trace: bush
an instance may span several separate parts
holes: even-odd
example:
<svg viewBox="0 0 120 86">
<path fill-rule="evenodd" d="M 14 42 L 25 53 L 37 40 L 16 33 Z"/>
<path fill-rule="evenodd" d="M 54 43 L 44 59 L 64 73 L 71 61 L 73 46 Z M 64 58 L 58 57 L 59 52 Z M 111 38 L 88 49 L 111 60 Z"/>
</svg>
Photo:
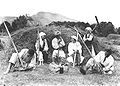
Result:
<svg viewBox="0 0 120 86">
<path fill-rule="evenodd" d="M 13 29 L 9 22 L 5 21 L 5 23 L 9 31 L 12 32 L 13 30 Z M 3 22 L 0 26 L 0 32 L 3 32 L 1 31 L 6 32 L 6 29 Z"/>
<path fill-rule="evenodd" d="M 98 33 L 97 35 L 100 36 L 105 37 L 109 35 L 110 34 L 115 34 L 116 33 L 115 30 L 114 25 L 110 22 L 106 23 L 108 22 L 101 22 L 99 26 L 99 27 L 96 28 L 96 29 Z"/>
</svg>

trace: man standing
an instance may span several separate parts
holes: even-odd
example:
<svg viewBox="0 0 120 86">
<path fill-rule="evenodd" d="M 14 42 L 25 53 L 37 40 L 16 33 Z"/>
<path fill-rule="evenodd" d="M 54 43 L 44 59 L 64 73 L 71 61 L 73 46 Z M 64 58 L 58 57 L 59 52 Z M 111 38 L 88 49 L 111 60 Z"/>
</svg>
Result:
<svg viewBox="0 0 120 86">
<path fill-rule="evenodd" d="M 77 64 L 75 65 L 79 65 L 83 59 L 82 54 L 82 48 L 81 44 L 76 40 L 78 40 L 76 36 L 71 36 L 71 41 L 68 46 L 68 56 L 67 60 L 68 62 L 72 62 L 73 64 L 74 60 L 74 58 Z M 76 60 L 75 58 L 76 56 Z"/>
<path fill-rule="evenodd" d="M 42 62 L 47 63 L 48 59 L 48 51 L 49 47 L 48 49 L 48 44 L 45 36 L 47 35 L 43 32 L 40 32 L 38 36 L 38 38 L 35 45 L 36 49 L 36 52 L 38 56 L 38 61 L 40 64 L 41 65 L 44 63 Z"/>
<path fill-rule="evenodd" d="M 35 67 L 36 63 L 36 56 L 34 55 L 36 55 L 33 49 L 23 49 L 17 54 L 18 53 L 13 53 L 9 61 L 9 64 L 7 69 L 5 73 L 3 74 L 5 74 L 9 73 L 12 67 L 14 68 L 16 64 L 19 64 L 18 68 L 19 67 L 20 68 L 21 65 L 22 67 L 21 68 L 24 70 L 28 68 L 32 68 Z M 22 60 L 23 66 L 20 61 L 20 60 L 21 58 L 21 62 Z"/>
<path fill-rule="evenodd" d="M 88 33 L 84 35 L 83 39 L 85 43 L 91 52 L 92 56 L 95 56 L 95 51 L 93 45 L 93 41 L 94 37 L 92 33 L 91 34 L 92 30 L 90 27 L 88 27 L 85 29 L 87 32 Z"/>
</svg>

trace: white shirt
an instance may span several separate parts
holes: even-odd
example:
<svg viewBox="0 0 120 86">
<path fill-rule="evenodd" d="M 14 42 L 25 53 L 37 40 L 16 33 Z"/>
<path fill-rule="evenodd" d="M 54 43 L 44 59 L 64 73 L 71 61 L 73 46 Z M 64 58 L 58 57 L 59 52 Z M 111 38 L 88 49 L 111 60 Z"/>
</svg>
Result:
<svg viewBox="0 0 120 86">
<path fill-rule="evenodd" d="M 83 40 L 86 41 L 86 40 L 91 41 L 93 39 L 93 35 L 91 34 L 87 34 L 87 38 L 86 35 L 84 35 Z"/>
<path fill-rule="evenodd" d="M 55 37 L 52 41 L 52 47 L 55 49 L 57 49 L 61 47 L 65 46 L 65 43 L 63 39 L 61 37 L 61 41 L 62 42 L 58 43 L 58 39 L 56 38 Z"/>
<path fill-rule="evenodd" d="M 81 56 L 82 51 L 82 47 L 80 43 L 78 41 L 74 43 L 72 42 L 70 42 L 68 46 L 68 54 L 69 56 L 73 54 L 74 54 L 74 52 L 78 50 Z"/>
<path fill-rule="evenodd" d="M 110 55 L 109 58 L 108 56 L 104 62 L 105 56 L 105 52 L 104 51 L 100 51 L 94 58 L 96 62 L 99 62 L 104 65 L 106 69 L 108 69 L 113 66 L 114 62 L 114 58 Z"/>
</svg>

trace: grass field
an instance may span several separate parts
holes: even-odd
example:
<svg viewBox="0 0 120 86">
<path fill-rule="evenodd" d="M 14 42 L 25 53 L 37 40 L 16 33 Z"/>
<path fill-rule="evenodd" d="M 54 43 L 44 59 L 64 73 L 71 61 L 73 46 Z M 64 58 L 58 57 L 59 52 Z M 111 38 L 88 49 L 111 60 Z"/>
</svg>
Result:
<svg viewBox="0 0 120 86">
<path fill-rule="evenodd" d="M 5 86 L 49 86 L 47 85 L 52 86 L 71 86 L 92 85 L 101 85 L 114 86 L 119 85 L 120 81 L 120 66 L 119 68 L 120 63 L 119 61 L 115 61 L 115 70 L 113 74 L 112 75 L 108 75 L 92 74 L 82 75 L 79 71 L 79 69 L 77 67 L 73 68 L 71 67 L 68 73 L 60 74 L 55 74 L 51 73 L 48 69 L 48 64 L 45 64 L 42 66 L 37 67 L 36 69 L 32 71 L 20 72 L 19 71 L 12 73 L 6 74 L 8 75 L 3 75 L 3 73 L 5 70 L 7 66 L 7 64 L 3 64 L 3 66 L 1 66 L 0 73 L 1 71 L 0 75 L 1 79 L 0 77 L 1 84 L 2 86 L 2 81 L 4 81 Z"/>
<path fill-rule="evenodd" d="M 0 51 L 0 86 L 35 86 L 69 86 L 94 85 L 105 85 L 114 86 L 118 85 L 119 86 L 120 80 L 120 69 L 119 64 L 120 66 L 120 61 L 115 61 L 115 70 L 113 74 L 111 75 L 106 75 L 92 74 L 82 75 L 77 67 L 73 68 L 71 67 L 68 73 L 62 74 L 55 74 L 51 73 L 48 69 L 48 64 L 46 64 L 42 66 L 37 67 L 36 69 L 32 71 L 20 72 L 17 71 L 17 72 L 6 74 L 8 75 L 3 75 L 3 72 L 6 70 L 8 63 L 7 61 L 10 56 L 9 54 L 13 53 L 8 51 L 6 54 L 4 51 Z M 36 39 L 37 33 L 36 35 L 37 28 L 30 28 L 32 29 L 27 28 L 29 29 L 19 31 L 14 34 L 13 33 L 13 38 L 17 46 L 18 50 L 20 50 L 25 47 L 31 47 L 33 46 Z M 41 29 L 39 30 L 42 31 L 46 32 L 49 39 L 51 40 L 53 32 L 56 28 L 61 30 L 60 31 L 65 34 L 62 34 L 62 35 L 67 45 L 70 39 L 70 36 L 74 34 L 74 35 L 77 33 L 68 28 L 64 29 L 64 26 L 63 28 L 55 27 L 48 27 Z M 117 48 L 119 48 L 118 45 Z M 85 54 L 86 56 L 86 53 Z"/>
</svg>

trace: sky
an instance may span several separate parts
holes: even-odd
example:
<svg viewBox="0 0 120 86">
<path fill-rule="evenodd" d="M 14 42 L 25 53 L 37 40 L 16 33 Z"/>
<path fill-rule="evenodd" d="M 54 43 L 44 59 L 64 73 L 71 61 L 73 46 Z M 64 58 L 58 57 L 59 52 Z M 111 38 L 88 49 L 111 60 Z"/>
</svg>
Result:
<svg viewBox="0 0 120 86">
<path fill-rule="evenodd" d="M 119 0 L 1 0 L 0 5 L 0 16 L 17 16 L 26 14 L 33 15 L 37 13 L 38 12 L 48 12 L 60 14 L 69 18 L 74 19 L 80 21 L 87 22 L 91 24 L 94 23 L 96 23 L 95 16 L 97 16 L 100 23 L 101 22 L 103 21 L 110 22 L 108 21 L 112 22 L 115 27 L 120 27 L 120 14 L 119 10 L 120 6 L 119 2 L 120 2 Z"/>
</svg>

